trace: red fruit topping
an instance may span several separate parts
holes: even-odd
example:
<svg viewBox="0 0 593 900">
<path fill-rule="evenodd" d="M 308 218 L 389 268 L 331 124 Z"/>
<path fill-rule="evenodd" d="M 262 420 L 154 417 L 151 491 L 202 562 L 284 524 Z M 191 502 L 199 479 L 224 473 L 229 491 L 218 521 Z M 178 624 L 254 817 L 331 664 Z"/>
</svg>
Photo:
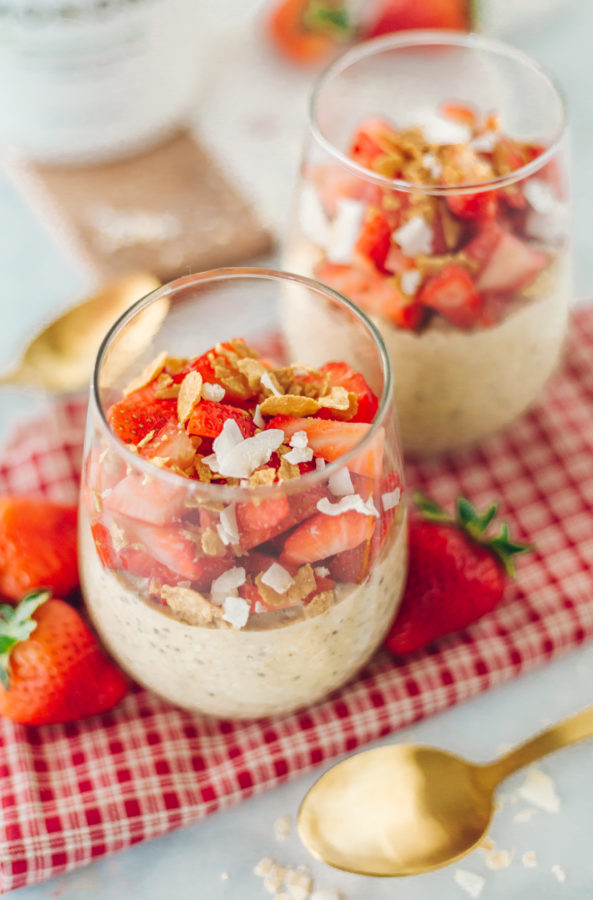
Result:
<svg viewBox="0 0 593 900">
<path fill-rule="evenodd" d="M 410 29 L 425 28 L 439 28 L 457 30 L 467 30 L 470 26 L 468 6 L 467 0 L 413 0 L 382 0 L 375 17 L 371 21 L 371 25 L 365 30 L 365 37 L 372 37 L 397 31 Z"/>
<path fill-rule="evenodd" d="M 377 269 L 384 271 L 384 266 L 391 244 L 391 235 L 394 229 L 388 220 L 378 209 L 369 208 L 364 223 L 355 247 L 355 251 L 373 263 Z"/>
<path fill-rule="evenodd" d="M 548 263 L 548 259 L 545 253 L 541 252 L 526 244 L 519 238 L 509 232 L 503 232 L 489 260 L 482 271 L 476 285 L 478 290 L 495 292 L 512 291 L 518 291 L 530 283 L 535 277 Z"/>
<path fill-rule="evenodd" d="M 370 314 L 382 316 L 391 320 L 401 327 L 412 329 L 420 326 L 425 312 L 420 305 L 400 291 L 395 281 L 379 274 L 346 266 L 323 263 L 316 268 L 316 278 L 343 294 Z"/>
<path fill-rule="evenodd" d="M 375 518 L 351 511 L 337 516 L 330 516 L 319 513 L 299 526 L 286 540 L 281 559 L 289 563 L 300 564 L 316 562 L 356 547 L 363 542 L 370 540 L 375 526 Z"/>
<path fill-rule="evenodd" d="M 374 163 L 377 158 L 384 155 L 386 151 L 386 142 L 389 147 L 394 131 L 392 126 L 387 122 L 378 118 L 373 118 L 365 121 L 356 132 L 353 138 L 349 153 L 351 159 L 366 168 L 372 169 Z"/>
<path fill-rule="evenodd" d="M 16 495 L 0 497 L 0 595 L 15 600 L 31 589 L 40 587 L 51 588 L 65 597 L 79 585 L 77 557 L 77 510 L 75 506 L 55 503 L 47 500 Z"/>
<path fill-rule="evenodd" d="M 126 443 L 136 444 L 152 431 L 157 431 L 170 421 L 177 421 L 176 400 L 156 398 L 154 385 L 148 385 L 129 394 L 110 408 L 107 414 L 108 421 L 114 431 L 120 439 Z"/>
<path fill-rule="evenodd" d="M 479 322 L 482 305 L 482 301 L 467 270 L 451 262 L 443 268 L 439 274 L 430 279 L 422 289 L 419 295 L 419 302 L 425 306 L 434 309 L 454 325 L 460 328 L 471 328 Z"/>
<path fill-rule="evenodd" d="M 378 410 L 379 402 L 376 396 L 370 388 L 362 375 L 343 362 L 330 362 L 320 367 L 321 371 L 329 375 L 333 386 L 343 386 L 347 391 L 356 394 L 358 405 L 357 412 L 350 422 L 364 422 L 369 423 L 373 421 Z"/>
<path fill-rule="evenodd" d="M 183 486 L 173 487 L 169 484 L 156 479 L 150 480 L 136 474 L 131 474 L 124 477 L 110 492 L 103 500 L 103 505 L 106 510 L 156 525 L 163 525 L 183 512 L 186 493 Z"/>
<path fill-rule="evenodd" d="M 247 412 L 230 405 L 206 400 L 201 400 L 194 409 L 190 417 L 187 428 L 190 434 L 212 438 L 216 438 L 223 429 L 225 421 L 232 418 L 237 424 L 244 438 L 253 436 L 255 429 L 252 418 Z"/>
<path fill-rule="evenodd" d="M 498 207 L 498 201 L 497 192 L 490 190 L 475 193 L 461 194 L 454 194 L 447 196 L 447 204 L 452 213 L 463 219 L 469 219 L 488 220 L 496 218 Z"/>
</svg>

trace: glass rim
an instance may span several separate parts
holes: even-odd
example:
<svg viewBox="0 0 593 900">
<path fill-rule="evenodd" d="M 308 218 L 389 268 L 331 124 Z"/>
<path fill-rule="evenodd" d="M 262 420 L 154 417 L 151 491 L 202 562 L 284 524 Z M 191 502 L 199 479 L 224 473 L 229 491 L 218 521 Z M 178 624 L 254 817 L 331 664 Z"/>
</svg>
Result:
<svg viewBox="0 0 593 900">
<path fill-rule="evenodd" d="M 393 372 L 388 352 L 378 328 L 366 314 L 346 297 L 327 285 L 310 278 L 286 271 L 263 267 L 239 267 L 216 268 L 181 277 L 162 285 L 136 301 L 112 324 L 103 339 L 97 353 L 91 378 L 89 400 L 89 416 L 96 412 L 102 435 L 132 467 L 152 478 L 161 478 L 172 486 L 185 485 L 190 493 L 204 492 L 219 500 L 238 499 L 247 500 L 256 496 L 269 497 L 280 490 L 288 494 L 300 492 L 325 481 L 370 444 L 385 420 L 389 407 L 393 402 Z M 130 449 L 110 426 L 100 396 L 100 372 L 105 355 L 111 344 L 137 314 L 161 298 L 172 294 L 175 289 L 191 284 L 223 282 L 234 279 L 277 281 L 288 281 L 325 295 L 352 314 L 362 323 L 376 346 L 381 361 L 384 380 L 377 413 L 364 437 L 350 450 L 335 461 L 327 462 L 325 466 L 281 483 L 246 487 L 201 481 L 185 477 L 154 465 Z"/>
<path fill-rule="evenodd" d="M 308 124 L 313 137 L 327 153 L 358 177 L 382 187 L 399 190 L 409 193 L 419 193 L 440 196 L 474 193 L 509 186 L 535 173 L 545 166 L 556 153 L 567 132 L 568 120 L 567 104 L 562 90 L 556 81 L 539 63 L 526 53 L 504 42 L 474 33 L 457 33 L 442 29 L 417 29 L 381 36 L 364 41 L 347 50 L 325 68 L 314 84 L 308 104 Z M 403 49 L 423 46 L 444 46 L 483 50 L 519 62 L 541 77 L 547 84 L 559 103 L 561 118 L 557 133 L 544 152 L 533 160 L 510 173 L 485 181 L 455 185 L 418 184 L 401 179 L 391 179 L 370 170 L 352 160 L 324 136 L 317 120 L 317 104 L 322 91 L 334 78 L 359 61 L 388 49 Z"/>
</svg>

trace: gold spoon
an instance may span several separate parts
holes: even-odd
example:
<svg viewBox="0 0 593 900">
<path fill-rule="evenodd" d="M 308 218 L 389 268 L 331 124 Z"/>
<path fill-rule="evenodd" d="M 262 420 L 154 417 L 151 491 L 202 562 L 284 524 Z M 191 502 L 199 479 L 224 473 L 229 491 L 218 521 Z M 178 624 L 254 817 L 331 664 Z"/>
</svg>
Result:
<svg viewBox="0 0 593 900">
<path fill-rule="evenodd" d="M 507 776 L 547 754 L 593 735 L 593 706 L 538 734 L 492 763 L 478 765 L 436 748 L 412 744 L 400 744 L 361 752 L 332 767 L 313 786 L 305 797 L 298 814 L 298 828 L 302 841 L 314 856 L 337 868 L 360 874 L 380 876 L 398 876 L 420 874 L 454 862 L 475 848 L 487 832 L 494 809 L 494 789 Z"/>
<path fill-rule="evenodd" d="M 16 366 L 11 371 L 0 376 L 0 385 L 13 384 L 34 385 L 53 391 L 67 391 L 80 388 L 87 385 L 98 348 L 106 332 L 116 319 L 134 302 L 159 287 L 160 283 L 152 274 L 141 272 L 131 272 L 108 283 L 90 297 L 68 310 L 38 333 L 28 345 Z"/>
</svg>

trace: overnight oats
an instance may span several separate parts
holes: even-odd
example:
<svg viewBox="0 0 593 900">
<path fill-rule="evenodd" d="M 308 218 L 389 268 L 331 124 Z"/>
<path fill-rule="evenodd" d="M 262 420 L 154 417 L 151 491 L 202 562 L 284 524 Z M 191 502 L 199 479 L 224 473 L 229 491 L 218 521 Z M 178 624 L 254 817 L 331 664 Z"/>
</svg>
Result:
<svg viewBox="0 0 593 900">
<path fill-rule="evenodd" d="M 398 414 L 405 451 L 426 455 L 473 443 L 509 424 L 536 399 L 559 360 L 566 328 L 570 289 L 568 188 L 563 104 L 550 81 L 529 59 L 503 45 L 473 36 L 445 36 L 437 32 L 375 40 L 346 54 L 323 76 L 312 101 L 312 125 L 301 178 L 295 225 L 286 250 L 285 266 L 332 286 L 362 308 L 379 327 L 391 356 Z M 316 340 L 330 354 L 333 331 L 330 322 L 302 309 L 287 318 L 293 350 Z"/>
<path fill-rule="evenodd" d="M 88 612 L 107 648 L 130 676 L 176 704 L 220 717 L 245 718 L 281 713 L 315 702 L 353 677 L 380 644 L 396 612 L 406 574 L 407 536 L 403 478 L 388 359 L 378 334 L 356 308 L 314 282 L 262 270 L 235 269 L 182 278 L 140 302 L 112 329 L 98 358 L 86 443 L 80 518 L 81 575 Z M 334 305 L 358 335 L 358 348 L 366 348 L 364 376 L 345 357 L 312 365 L 308 356 L 290 361 L 279 330 L 281 301 L 287 285 L 309 299 Z M 246 337 L 231 336 L 238 325 Z"/>
</svg>

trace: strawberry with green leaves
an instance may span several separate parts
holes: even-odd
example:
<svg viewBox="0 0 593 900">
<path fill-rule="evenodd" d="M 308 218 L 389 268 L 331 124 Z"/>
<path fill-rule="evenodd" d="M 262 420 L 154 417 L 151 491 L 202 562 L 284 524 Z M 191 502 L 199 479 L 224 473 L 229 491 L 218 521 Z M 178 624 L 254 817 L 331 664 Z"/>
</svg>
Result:
<svg viewBox="0 0 593 900">
<path fill-rule="evenodd" d="M 495 608 L 502 601 L 508 578 L 515 575 L 514 556 L 532 548 L 511 539 L 506 522 L 494 536 L 487 536 L 497 512 L 497 504 L 492 504 L 482 513 L 478 513 L 469 501 L 461 497 L 457 501 L 456 516 L 451 516 L 424 495 L 417 493 L 414 500 L 424 518 L 412 520 L 410 527 L 409 572 L 403 599 L 397 616 L 386 639 L 387 648 L 395 653 L 404 654 L 419 650 L 442 636 L 463 629 Z"/>
<path fill-rule="evenodd" d="M 35 725 L 62 723 L 105 712 L 117 704 L 127 692 L 127 680 L 103 652 L 91 630 L 73 607 L 59 599 L 52 599 L 50 591 L 36 591 L 26 595 L 17 606 L 0 605 L 0 714 L 22 724 Z"/>
</svg>

